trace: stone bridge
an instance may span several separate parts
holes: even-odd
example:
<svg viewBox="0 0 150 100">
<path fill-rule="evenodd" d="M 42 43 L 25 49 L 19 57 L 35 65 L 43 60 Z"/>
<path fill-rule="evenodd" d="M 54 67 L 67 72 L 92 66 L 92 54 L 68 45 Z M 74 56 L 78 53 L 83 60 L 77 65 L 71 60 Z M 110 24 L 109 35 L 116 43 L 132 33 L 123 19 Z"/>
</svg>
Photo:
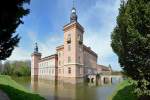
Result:
<svg viewBox="0 0 150 100">
<path fill-rule="evenodd" d="M 102 84 L 107 83 L 112 83 L 112 79 L 115 78 L 115 79 L 120 81 L 121 79 L 122 81 L 123 76 L 121 75 L 100 75 L 100 77 L 97 77 L 96 74 L 89 74 L 91 75 L 87 75 L 88 81 L 88 82 L 92 83 L 96 83 L 96 81 L 100 81 Z"/>
<path fill-rule="evenodd" d="M 97 80 L 96 75 L 97 74 L 89 74 L 91 75 L 87 75 L 88 81 L 89 82 L 91 83 L 96 82 L 96 78 Z"/>
<path fill-rule="evenodd" d="M 120 81 L 121 79 L 122 81 L 123 76 L 121 75 L 100 75 L 100 81 L 103 83 L 112 83 L 112 79 L 115 78 L 115 79 Z"/>
</svg>

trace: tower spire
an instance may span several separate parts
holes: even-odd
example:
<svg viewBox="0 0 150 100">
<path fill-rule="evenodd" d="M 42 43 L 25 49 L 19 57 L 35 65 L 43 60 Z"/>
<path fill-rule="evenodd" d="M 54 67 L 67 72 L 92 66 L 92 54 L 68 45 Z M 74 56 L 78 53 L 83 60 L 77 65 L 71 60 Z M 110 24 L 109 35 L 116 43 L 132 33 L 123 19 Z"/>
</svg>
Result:
<svg viewBox="0 0 150 100">
<path fill-rule="evenodd" d="M 38 46 L 36 41 L 34 51 L 36 53 L 38 53 Z"/>
<path fill-rule="evenodd" d="M 73 0 L 73 8 L 75 8 L 75 0 Z"/>
<path fill-rule="evenodd" d="M 78 17 L 76 13 L 75 4 L 75 0 L 73 0 L 73 5 L 70 18 L 70 22 L 77 22 L 77 19 Z"/>
</svg>

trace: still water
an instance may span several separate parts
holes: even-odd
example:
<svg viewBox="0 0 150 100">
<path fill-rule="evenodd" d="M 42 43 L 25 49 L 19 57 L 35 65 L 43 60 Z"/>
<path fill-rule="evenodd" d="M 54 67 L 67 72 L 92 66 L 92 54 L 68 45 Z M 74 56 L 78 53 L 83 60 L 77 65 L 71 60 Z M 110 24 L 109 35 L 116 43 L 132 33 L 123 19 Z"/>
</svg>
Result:
<svg viewBox="0 0 150 100">
<path fill-rule="evenodd" d="M 32 80 L 28 77 L 20 77 L 22 78 L 13 77 L 13 78 L 16 82 L 20 84 L 26 88 L 34 92 L 39 94 L 44 97 L 48 100 L 107 100 L 110 95 L 115 91 L 115 87 L 118 83 L 119 81 L 115 80 L 117 79 L 112 79 L 112 83 L 111 84 L 97 85 L 92 83 L 74 84 L 67 83 L 60 81 L 42 81 L 44 80 L 38 81 L 34 81 Z"/>
</svg>

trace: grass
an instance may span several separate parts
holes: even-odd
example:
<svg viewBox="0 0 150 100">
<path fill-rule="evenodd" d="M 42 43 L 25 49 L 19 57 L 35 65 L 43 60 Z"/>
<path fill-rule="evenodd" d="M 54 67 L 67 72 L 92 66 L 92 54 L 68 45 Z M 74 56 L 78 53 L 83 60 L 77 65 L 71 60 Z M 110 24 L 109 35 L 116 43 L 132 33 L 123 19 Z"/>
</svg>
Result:
<svg viewBox="0 0 150 100">
<path fill-rule="evenodd" d="M 134 88 L 132 84 L 127 80 L 126 80 L 122 82 L 117 85 L 116 90 L 112 96 L 108 98 L 110 99 L 108 100 L 137 100 L 137 98 L 136 94 L 134 94 L 133 90 L 134 92 Z"/>
<path fill-rule="evenodd" d="M 0 75 L 0 89 L 2 90 L 9 96 L 10 100 L 46 100 L 44 98 L 37 94 L 35 94 L 25 88 L 17 83 L 8 76 L 4 75 Z"/>
</svg>

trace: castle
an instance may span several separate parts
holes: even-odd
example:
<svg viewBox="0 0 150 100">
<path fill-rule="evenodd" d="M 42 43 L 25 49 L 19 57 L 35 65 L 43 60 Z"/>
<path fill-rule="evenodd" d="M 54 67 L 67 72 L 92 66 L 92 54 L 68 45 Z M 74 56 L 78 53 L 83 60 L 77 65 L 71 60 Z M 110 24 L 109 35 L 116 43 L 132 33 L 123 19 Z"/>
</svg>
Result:
<svg viewBox="0 0 150 100">
<path fill-rule="evenodd" d="M 76 83 L 79 82 L 83 82 L 83 81 L 87 75 L 101 73 L 97 71 L 99 70 L 97 69 L 101 69 L 99 64 L 98 66 L 97 62 L 98 56 L 91 48 L 84 45 L 83 41 L 84 29 L 79 23 L 77 19 L 78 19 L 78 17 L 76 13 L 76 10 L 73 6 L 71 13 L 70 19 L 70 23 L 66 24 L 63 28 L 64 34 L 64 41 L 63 45 L 56 47 L 56 54 L 51 55 L 43 58 L 41 58 L 41 53 L 39 53 L 37 43 L 34 50 L 34 51 L 31 56 L 31 77 L 33 78 L 51 80 L 68 80 L 72 81 Z M 107 71 L 111 71 L 111 69 L 110 68 L 105 68 L 105 70 L 107 69 Z"/>
</svg>

